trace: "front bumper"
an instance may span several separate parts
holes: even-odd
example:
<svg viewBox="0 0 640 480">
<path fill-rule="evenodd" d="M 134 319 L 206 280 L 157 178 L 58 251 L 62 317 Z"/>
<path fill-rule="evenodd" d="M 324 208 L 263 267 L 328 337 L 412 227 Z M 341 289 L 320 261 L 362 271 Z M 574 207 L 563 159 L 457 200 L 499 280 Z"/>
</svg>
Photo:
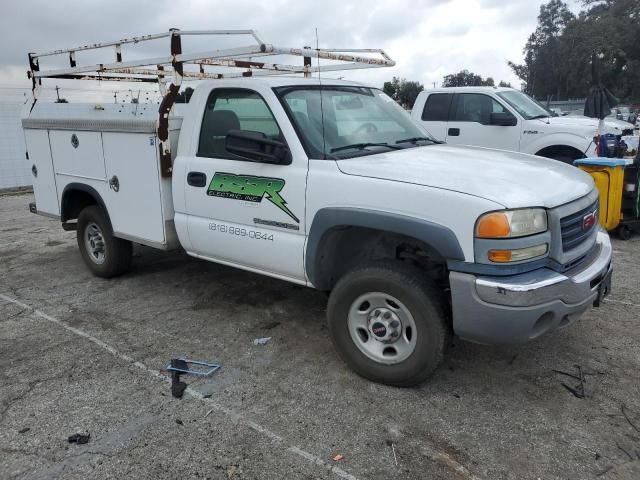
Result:
<svg viewBox="0 0 640 480">
<path fill-rule="evenodd" d="M 612 248 L 608 234 L 601 230 L 597 235 L 596 244 L 593 251 L 585 261 L 573 269 L 561 274 L 545 267 L 531 272 L 505 277 L 486 277 L 451 271 L 450 276 L 454 332 L 462 338 L 484 344 L 515 344 L 524 343 L 545 333 L 569 325 L 581 314 L 598 301 L 601 284 L 607 281 L 612 271 Z"/>
</svg>

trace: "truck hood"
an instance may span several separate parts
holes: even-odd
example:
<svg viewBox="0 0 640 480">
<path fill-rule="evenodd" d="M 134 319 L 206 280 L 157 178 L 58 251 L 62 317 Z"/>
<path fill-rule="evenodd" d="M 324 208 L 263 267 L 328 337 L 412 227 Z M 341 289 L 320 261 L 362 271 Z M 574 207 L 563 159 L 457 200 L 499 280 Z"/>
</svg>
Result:
<svg viewBox="0 0 640 480">
<path fill-rule="evenodd" d="M 507 208 L 514 208 L 538 206 L 552 208 L 569 202 L 588 194 L 594 187 L 591 177 L 577 168 L 557 161 L 531 155 L 483 148 L 442 145 L 431 145 L 353 158 L 337 160 L 338 168 L 345 174 L 420 185 L 460 192 L 493 201 Z"/>
<path fill-rule="evenodd" d="M 560 116 L 558 117 L 550 117 L 548 120 L 548 125 L 579 131 L 587 136 L 592 137 L 597 134 L 599 120 L 583 116 Z M 621 135 L 623 130 L 632 128 L 631 124 L 620 120 L 607 118 L 605 121 L 605 133 L 612 133 L 617 135 Z M 546 124 L 547 118 L 537 120 Z"/>
</svg>

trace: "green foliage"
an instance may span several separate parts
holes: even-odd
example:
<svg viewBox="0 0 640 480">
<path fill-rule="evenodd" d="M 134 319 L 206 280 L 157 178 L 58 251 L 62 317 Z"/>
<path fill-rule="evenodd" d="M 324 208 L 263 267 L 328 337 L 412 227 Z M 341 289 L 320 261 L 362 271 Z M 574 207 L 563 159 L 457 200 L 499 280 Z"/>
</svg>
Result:
<svg viewBox="0 0 640 480">
<path fill-rule="evenodd" d="M 443 78 L 442 87 L 479 86 L 495 86 L 495 81 L 491 76 L 484 79 L 479 75 L 478 75 L 465 69 L 457 73 L 448 75 Z M 503 87 L 511 87 L 511 84 L 500 80 L 498 86 Z"/>
<path fill-rule="evenodd" d="M 583 0 L 583 9 L 577 17 L 570 12 L 566 4 L 559 0 L 552 0 L 541 6 L 537 29 L 529 38 L 524 48 L 525 60 L 523 64 L 508 63 L 512 70 L 526 85 L 526 92 L 538 98 L 576 98 L 586 96 L 593 81 L 591 71 L 591 59 L 594 52 L 599 57 L 598 68 L 600 82 L 620 98 L 627 100 L 640 100 L 640 0 Z"/>
<path fill-rule="evenodd" d="M 465 69 L 457 73 L 448 75 L 446 75 L 443 79 L 442 87 L 478 86 L 495 86 L 494 78 L 488 77 L 485 79 L 478 75 Z"/>
<path fill-rule="evenodd" d="M 422 84 L 416 81 L 409 81 L 395 77 L 393 77 L 392 81 L 384 83 L 383 88 L 384 93 L 391 97 L 405 109 L 411 109 L 418 95 L 425 88 Z"/>
</svg>

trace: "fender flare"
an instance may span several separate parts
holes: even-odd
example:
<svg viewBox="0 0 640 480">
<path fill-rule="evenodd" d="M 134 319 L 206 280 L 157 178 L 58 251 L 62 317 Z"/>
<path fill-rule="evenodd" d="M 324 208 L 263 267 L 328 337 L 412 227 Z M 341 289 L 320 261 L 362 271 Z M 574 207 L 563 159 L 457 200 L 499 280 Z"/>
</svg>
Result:
<svg viewBox="0 0 640 480">
<path fill-rule="evenodd" d="M 588 149 L 591 144 L 592 140 L 588 140 L 583 136 L 571 133 L 555 133 L 544 136 L 538 140 L 528 145 L 526 153 L 533 155 L 537 155 L 537 153 L 546 148 L 557 146 L 565 146 L 574 148 L 579 151 L 584 153 Z"/>
<path fill-rule="evenodd" d="M 109 214 L 105 204 L 100 194 L 92 187 L 82 183 L 73 182 L 66 185 L 61 196 L 61 203 L 60 208 L 61 220 L 63 223 L 70 219 L 66 213 L 69 209 L 66 205 L 68 202 L 68 195 L 70 192 L 75 190 L 84 192 L 90 195 L 103 210 L 110 227 L 112 226 Z"/>
<path fill-rule="evenodd" d="M 344 227 L 361 227 L 374 229 L 402 235 L 420 240 L 430 247 L 446 260 L 465 260 L 463 251 L 455 234 L 450 228 L 423 219 L 387 212 L 347 207 L 329 207 L 318 210 L 314 217 L 308 235 L 305 256 L 305 267 L 308 279 L 318 288 L 319 251 L 326 234 L 337 228 Z"/>
</svg>

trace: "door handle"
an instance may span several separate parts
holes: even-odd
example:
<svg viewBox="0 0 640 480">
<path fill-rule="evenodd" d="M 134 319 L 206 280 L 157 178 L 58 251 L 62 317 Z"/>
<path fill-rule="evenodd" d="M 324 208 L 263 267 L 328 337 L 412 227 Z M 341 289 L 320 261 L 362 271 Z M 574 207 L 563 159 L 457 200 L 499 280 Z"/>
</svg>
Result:
<svg viewBox="0 0 640 480">
<path fill-rule="evenodd" d="M 189 172 L 187 175 L 187 182 L 190 186 L 197 187 L 204 187 L 206 184 L 206 174 L 201 172 Z"/>
<path fill-rule="evenodd" d="M 460 129 L 458 128 L 449 128 L 448 131 L 448 136 L 459 136 L 460 134 Z"/>
</svg>

